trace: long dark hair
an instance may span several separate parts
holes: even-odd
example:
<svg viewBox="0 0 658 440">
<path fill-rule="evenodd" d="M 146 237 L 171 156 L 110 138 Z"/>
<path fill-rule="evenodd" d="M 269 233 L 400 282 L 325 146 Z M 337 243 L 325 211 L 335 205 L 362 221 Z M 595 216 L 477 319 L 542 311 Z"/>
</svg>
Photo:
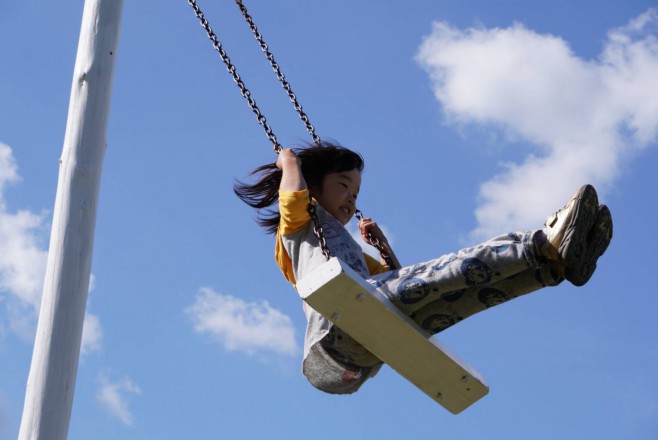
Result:
<svg viewBox="0 0 658 440">
<path fill-rule="evenodd" d="M 322 188 L 323 179 L 327 174 L 357 169 L 360 173 L 364 167 L 364 161 L 361 155 L 335 143 L 324 141 L 320 144 L 312 144 L 306 147 L 292 149 L 301 161 L 301 170 L 308 188 Z M 257 223 L 264 228 L 268 233 L 273 234 L 277 232 L 280 220 L 280 214 L 278 209 L 266 209 L 278 203 L 278 194 L 282 173 L 274 162 L 255 168 L 249 176 L 257 176 L 257 182 L 249 184 L 238 181 L 234 184 L 234 193 L 244 202 L 257 210 Z"/>
</svg>

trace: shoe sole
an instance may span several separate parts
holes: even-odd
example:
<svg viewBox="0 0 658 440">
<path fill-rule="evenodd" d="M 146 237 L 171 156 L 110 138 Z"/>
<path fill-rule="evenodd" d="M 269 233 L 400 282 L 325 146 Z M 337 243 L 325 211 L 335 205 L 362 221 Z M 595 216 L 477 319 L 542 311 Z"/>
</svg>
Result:
<svg viewBox="0 0 658 440">
<path fill-rule="evenodd" d="M 573 284 L 577 286 L 582 286 L 591 278 L 597 266 L 598 258 L 605 253 L 611 241 L 613 233 L 613 226 L 611 214 L 607 206 L 601 205 L 598 210 L 596 219 L 594 225 L 588 234 L 587 241 L 587 247 L 578 266 L 567 267 L 565 271 L 565 277 Z"/>
<path fill-rule="evenodd" d="M 584 185 L 574 197 L 575 201 L 575 205 L 572 209 L 573 213 L 558 250 L 560 256 L 566 267 L 579 268 L 586 262 L 587 256 L 587 241 L 589 232 L 591 231 L 597 217 L 598 205 L 598 197 L 596 191 L 592 185 Z"/>
</svg>

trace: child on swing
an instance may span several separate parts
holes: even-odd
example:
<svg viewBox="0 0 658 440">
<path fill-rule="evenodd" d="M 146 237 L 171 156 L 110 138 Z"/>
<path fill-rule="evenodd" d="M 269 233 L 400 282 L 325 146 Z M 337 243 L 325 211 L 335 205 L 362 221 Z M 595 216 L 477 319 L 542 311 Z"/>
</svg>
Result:
<svg viewBox="0 0 658 440">
<path fill-rule="evenodd" d="M 368 243 L 378 240 L 395 268 L 364 253 L 345 227 L 355 213 L 364 162 L 360 155 L 340 146 L 325 142 L 304 149 L 281 149 L 277 162 L 261 166 L 251 173 L 261 176 L 255 184 L 236 183 L 235 192 L 244 202 L 259 210 L 258 223 L 271 233 L 276 234 L 275 258 L 286 279 L 294 284 L 326 261 L 307 208 L 313 202 L 329 250 L 372 284 L 396 306 L 432 335 L 478 312 L 547 286 L 554 286 L 566 279 L 576 286 L 584 285 L 593 274 L 598 258 L 606 251 L 612 236 L 612 221 L 609 208 L 599 204 L 595 189 L 590 185 L 582 186 L 563 208 L 548 218 L 543 229 L 502 235 L 479 245 L 423 263 L 401 267 L 378 224 L 367 217 L 359 222 L 360 235 Z M 302 370 L 310 383 L 320 390 L 334 394 L 348 394 L 357 391 L 363 383 L 379 371 L 382 362 L 327 319 L 304 303 L 307 320 Z M 259 211 L 278 202 L 279 211 Z"/>
</svg>

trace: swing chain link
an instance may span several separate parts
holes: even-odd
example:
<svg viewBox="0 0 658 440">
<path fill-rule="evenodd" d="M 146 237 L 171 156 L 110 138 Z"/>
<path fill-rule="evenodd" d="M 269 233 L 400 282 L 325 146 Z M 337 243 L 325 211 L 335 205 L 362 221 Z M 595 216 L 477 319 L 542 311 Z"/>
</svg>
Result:
<svg viewBox="0 0 658 440">
<path fill-rule="evenodd" d="M 300 118 L 305 125 L 308 132 L 311 136 L 314 143 L 320 145 L 321 141 L 320 137 L 316 134 L 315 129 L 303 109 L 285 76 L 266 43 L 249 13 L 244 5 L 242 0 L 235 0 L 252 32 L 269 62 L 276 75 L 292 103 Z"/>
<path fill-rule="evenodd" d="M 263 128 L 267 137 L 273 145 L 274 151 L 278 154 L 282 149 L 272 129 L 267 122 L 266 118 L 261 112 L 250 92 L 245 85 L 219 40 L 195 0 L 188 0 L 188 4 L 193 8 L 195 14 L 210 40 L 226 66 L 227 70 L 232 76 L 234 82 L 239 88 L 242 95 L 247 101 L 248 106 L 256 116 L 258 122 Z M 241 11 L 253 34 L 267 58 L 276 75 L 289 97 L 300 118 L 305 125 L 315 144 L 321 145 L 321 140 L 303 109 L 291 87 L 273 56 L 249 13 L 241 0 L 235 0 Z M 329 260 L 331 254 L 325 239 L 323 229 L 318 217 L 315 205 L 310 200 L 307 209 L 313 223 L 314 234 L 318 238 L 323 255 Z M 378 250 L 382 258 L 391 269 L 397 268 L 390 255 L 378 239 L 369 234 L 368 239 L 373 246 Z M 357 209 L 355 214 L 359 220 L 364 219 L 361 211 Z"/>
<path fill-rule="evenodd" d="M 390 270 L 398 269 L 392 258 L 381 242 L 378 238 L 373 236 L 369 233 L 367 238 L 370 244 L 376 248 L 379 252 L 381 257 L 386 263 Z M 361 211 L 357 209 L 355 212 L 355 215 L 359 221 L 363 221 L 363 215 Z"/>
<path fill-rule="evenodd" d="M 331 254 L 324 235 L 324 231 L 321 223 L 318 218 L 316 206 L 309 199 L 307 210 L 312 220 L 313 224 L 313 230 L 314 234 L 319 241 L 320 246 L 322 253 L 328 261 L 332 255 Z"/>
<path fill-rule="evenodd" d="M 188 4 L 192 7 L 196 15 L 210 40 L 226 66 L 227 70 L 232 76 L 234 82 L 239 88 L 242 95 L 247 101 L 248 106 L 255 114 L 258 122 L 263 128 L 268 139 L 272 142 L 274 151 L 278 154 L 282 148 L 277 139 L 273 131 L 267 122 L 266 118 L 261 112 L 250 92 L 245 85 L 237 71 L 236 67 L 232 63 L 228 55 L 197 4 L 196 0 L 188 0 Z"/>
</svg>

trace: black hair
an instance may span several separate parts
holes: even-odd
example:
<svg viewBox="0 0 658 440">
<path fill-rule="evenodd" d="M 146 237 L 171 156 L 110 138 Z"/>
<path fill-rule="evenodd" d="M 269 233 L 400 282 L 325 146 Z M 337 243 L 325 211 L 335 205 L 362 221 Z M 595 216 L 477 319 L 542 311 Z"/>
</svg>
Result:
<svg viewBox="0 0 658 440">
<path fill-rule="evenodd" d="M 335 143 L 324 141 L 302 148 L 293 148 L 294 153 L 301 159 L 301 170 L 308 188 L 322 188 L 324 177 L 328 174 L 354 170 L 363 171 L 364 161 L 361 155 Z M 269 233 L 273 234 L 277 232 L 280 220 L 280 214 L 278 209 L 266 209 L 278 203 L 278 193 L 282 175 L 275 162 L 260 166 L 252 171 L 250 175 L 257 176 L 257 182 L 249 184 L 238 181 L 234 184 L 234 193 L 244 202 L 257 210 L 257 223 Z"/>
</svg>

